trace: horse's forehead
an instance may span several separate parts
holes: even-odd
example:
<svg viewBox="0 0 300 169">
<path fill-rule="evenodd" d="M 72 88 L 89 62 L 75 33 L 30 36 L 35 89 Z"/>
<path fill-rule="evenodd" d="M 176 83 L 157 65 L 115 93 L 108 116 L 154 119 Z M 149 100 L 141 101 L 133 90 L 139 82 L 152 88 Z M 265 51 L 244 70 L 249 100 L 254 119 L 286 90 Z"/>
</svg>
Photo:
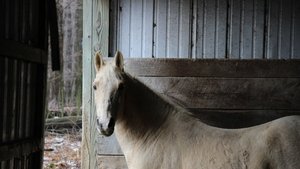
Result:
<svg viewBox="0 0 300 169">
<path fill-rule="evenodd" d="M 109 65 L 106 65 L 102 68 L 101 69 L 96 75 L 96 80 L 107 82 L 113 83 L 114 82 L 118 82 L 119 80 L 118 76 L 119 78 L 118 71 L 117 73 L 115 69 L 111 64 L 107 64 Z"/>
</svg>

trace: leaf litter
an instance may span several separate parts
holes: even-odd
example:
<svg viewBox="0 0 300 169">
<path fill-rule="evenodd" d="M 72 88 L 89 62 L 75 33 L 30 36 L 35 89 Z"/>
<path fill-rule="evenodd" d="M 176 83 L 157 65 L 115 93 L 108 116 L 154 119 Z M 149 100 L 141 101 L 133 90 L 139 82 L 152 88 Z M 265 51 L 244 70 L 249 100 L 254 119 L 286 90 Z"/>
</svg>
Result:
<svg viewBox="0 0 300 169">
<path fill-rule="evenodd" d="M 81 149 L 81 130 L 74 130 L 70 131 L 68 130 L 60 131 L 54 130 L 56 131 L 46 131 L 45 134 L 44 156 L 44 158 L 43 169 L 80 169 L 81 161 L 81 157 L 80 153 Z"/>
</svg>

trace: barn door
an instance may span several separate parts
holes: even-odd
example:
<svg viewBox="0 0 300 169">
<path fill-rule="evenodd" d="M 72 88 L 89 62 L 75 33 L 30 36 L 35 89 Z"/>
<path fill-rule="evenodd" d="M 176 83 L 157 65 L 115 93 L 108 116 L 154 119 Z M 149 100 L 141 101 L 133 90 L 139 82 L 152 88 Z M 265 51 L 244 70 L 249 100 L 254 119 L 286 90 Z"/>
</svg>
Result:
<svg viewBox="0 0 300 169">
<path fill-rule="evenodd" d="M 0 169 L 7 169 L 18 168 L 27 169 L 37 169 L 42 168 L 43 146 L 44 122 L 44 111 L 45 103 L 47 56 L 47 35 L 46 0 L 1 0 L 0 3 L 0 92 Z"/>
</svg>

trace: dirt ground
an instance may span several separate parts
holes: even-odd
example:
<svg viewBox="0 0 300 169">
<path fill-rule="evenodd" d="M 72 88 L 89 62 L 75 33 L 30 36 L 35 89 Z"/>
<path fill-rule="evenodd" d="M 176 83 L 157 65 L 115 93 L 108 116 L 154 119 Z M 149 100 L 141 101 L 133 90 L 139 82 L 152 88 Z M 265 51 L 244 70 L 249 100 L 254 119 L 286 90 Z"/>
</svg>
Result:
<svg viewBox="0 0 300 169">
<path fill-rule="evenodd" d="M 63 131 L 46 131 L 45 134 L 45 143 L 44 150 L 45 148 L 44 157 L 44 161 L 43 168 L 46 169 L 80 169 L 80 165 L 81 163 L 80 159 L 81 137 L 81 130 L 67 130 Z"/>
</svg>

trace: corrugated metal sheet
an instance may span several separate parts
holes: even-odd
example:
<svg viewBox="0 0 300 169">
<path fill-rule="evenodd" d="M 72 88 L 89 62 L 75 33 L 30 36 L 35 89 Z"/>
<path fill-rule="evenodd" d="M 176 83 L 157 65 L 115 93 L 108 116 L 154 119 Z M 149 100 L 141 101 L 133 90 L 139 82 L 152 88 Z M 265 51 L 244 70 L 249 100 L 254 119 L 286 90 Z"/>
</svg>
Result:
<svg viewBox="0 0 300 169">
<path fill-rule="evenodd" d="M 241 59 L 287 59 L 300 58 L 300 1 L 294 0 L 197 0 L 144 0 L 140 1 L 134 0 L 115 0 L 112 4 L 120 6 L 117 8 L 113 7 L 115 15 L 114 16 L 118 21 L 113 28 L 116 32 L 116 37 L 111 41 L 117 41 L 116 46 L 112 50 L 118 49 L 123 52 L 126 57 L 175 57 L 198 58 L 218 58 Z"/>
</svg>

